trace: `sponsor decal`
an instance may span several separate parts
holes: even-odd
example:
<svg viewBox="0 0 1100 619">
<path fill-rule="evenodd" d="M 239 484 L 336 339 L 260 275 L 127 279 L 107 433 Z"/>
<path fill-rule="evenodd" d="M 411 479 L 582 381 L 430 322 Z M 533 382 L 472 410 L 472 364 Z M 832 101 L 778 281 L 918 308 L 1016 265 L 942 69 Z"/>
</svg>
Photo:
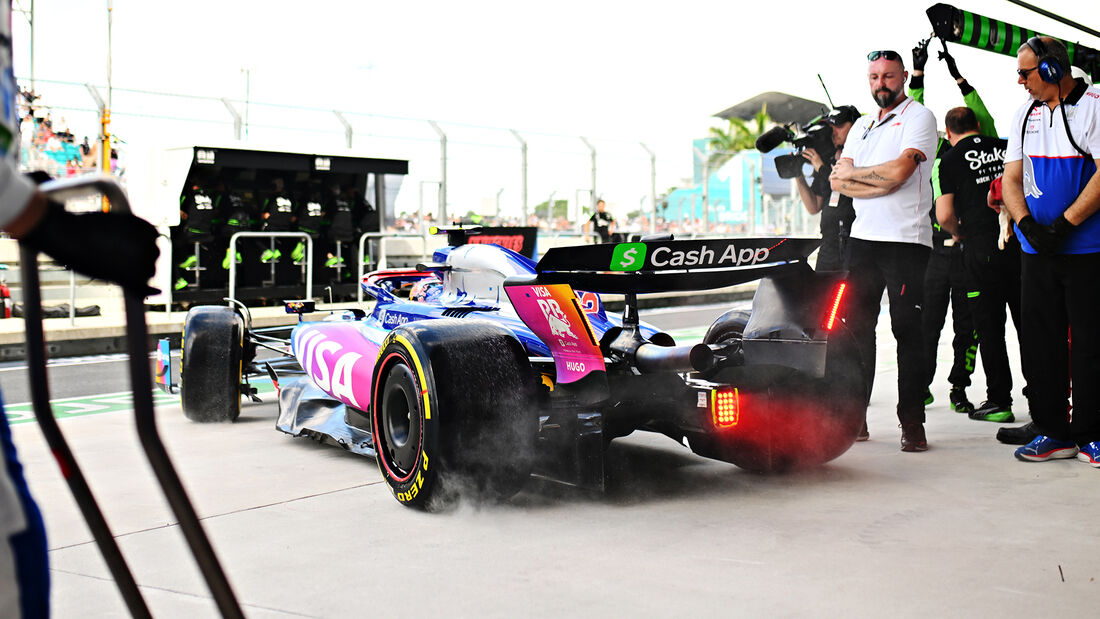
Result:
<svg viewBox="0 0 1100 619">
<path fill-rule="evenodd" d="M 522 253 L 524 240 L 523 234 L 515 234 L 513 235 L 475 235 L 470 237 L 468 242 L 472 244 L 495 244 L 518 253 Z"/>
<path fill-rule="evenodd" d="M 704 244 L 697 249 L 689 250 L 676 250 L 666 247 L 660 247 L 653 251 L 650 260 L 652 265 L 657 268 L 672 267 L 707 267 L 740 266 L 744 264 L 755 264 L 768 259 L 771 251 L 767 248 L 760 248 L 746 247 L 739 249 L 732 242 L 719 254 Z"/>
<path fill-rule="evenodd" d="M 647 251 L 647 246 L 643 243 L 619 243 L 614 249 L 610 267 L 611 271 L 621 271 L 628 272 L 640 270 L 644 265 Z"/>
<path fill-rule="evenodd" d="M 573 383 L 592 372 L 604 370 L 603 355 L 597 344 L 574 292 L 569 285 L 559 285 L 509 286 L 506 291 L 520 318 L 550 349 L 551 355 L 555 361 L 557 383 Z"/>
<path fill-rule="evenodd" d="M 403 503 L 407 503 L 411 501 L 418 495 L 424 484 L 424 474 L 428 469 L 428 457 L 425 451 L 422 450 L 421 456 L 422 464 L 421 469 L 417 472 L 416 477 L 407 491 L 401 492 L 394 491 L 395 498 Z"/>
<path fill-rule="evenodd" d="M 1003 162 L 1007 150 L 995 147 L 991 153 L 974 150 L 969 150 L 964 154 L 964 158 L 969 164 L 970 170 L 978 170 L 984 165 L 991 164 L 995 164 Z"/>
<path fill-rule="evenodd" d="M 553 299 L 537 299 L 537 302 L 546 320 L 552 334 L 557 337 L 568 337 L 577 340 L 577 336 L 572 331 L 568 318 L 561 308 L 557 301 Z"/>
<path fill-rule="evenodd" d="M 719 243 L 715 244 L 697 243 L 679 243 L 673 246 L 661 245 L 654 248 L 642 243 L 621 243 L 614 248 L 610 266 L 611 271 L 633 272 L 645 268 L 657 270 L 665 269 L 734 267 L 745 265 L 753 265 L 768 260 L 771 249 L 766 247 L 739 247 L 734 243 Z"/>
<path fill-rule="evenodd" d="M 410 321 L 410 317 L 404 313 L 382 310 L 380 318 L 383 327 L 394 327 L 408 323 Z"/>
<path fill-rule="evenodd" d="M 1023 158 L 1023 186 L 1025 197 L 1031 197 L 1038 198 L 1044 194 L 1039 188 L 1035 180 L 1035 175 L 1034 166 L 1030 156 L 1026 155 Z"/>
<path fill-rule="evenodd" d="M 363 339 L 358 333 L 317 328 L 300 329 L 295 338 L 295 354 L 303 368 L 317 386 L 334 397 L 361 410 L 369 392 L 371 364 L 368 359 L 374 354 L 373 345 Z M 368 357 L 367 363 L 363 362 L 364 357 Z M 355 350 L 350 349 L 355 343 Z"/>
<path fill-rule="evenodd" d="M 578 291 L 577 294 L 582 309 L 585 313 L 594 314 L 599 312 L 599 298 L 596 293 L 588 292 L 584 292 L 582 293 Z"/>
</svg>

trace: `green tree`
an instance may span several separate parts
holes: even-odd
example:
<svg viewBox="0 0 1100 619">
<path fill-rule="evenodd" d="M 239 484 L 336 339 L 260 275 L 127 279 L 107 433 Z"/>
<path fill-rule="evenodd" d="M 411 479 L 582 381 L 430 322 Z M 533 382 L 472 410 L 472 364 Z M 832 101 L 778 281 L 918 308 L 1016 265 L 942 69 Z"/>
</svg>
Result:
<svg viewBox="0 0 1100 619">
<path fill-rule="evenodd" d="M 727 162 L 735 153 L 744 150 L 754 149 L 756 138 L 767 130 L 772 122 L 766 111 L 766 103 L 752 120 L 748 121 L 738 118 L 730 118 L 726 128 L 716 127 L 710 127 L 709 134 L 708 149 L 711 153 L 708 158 L 710 168 L 715 169 Z"/>
<path fill-rule="evenodd" d="M 564 218 L 569 218 L 568 200 L 563 199 L 561 200 L 554 200 L 553 211 L 551 219 Z M 541 218 L 545 218 L 548 211 L 548 201 L 544 201 L 534 206 L 534 213 Z"/>
</svg>

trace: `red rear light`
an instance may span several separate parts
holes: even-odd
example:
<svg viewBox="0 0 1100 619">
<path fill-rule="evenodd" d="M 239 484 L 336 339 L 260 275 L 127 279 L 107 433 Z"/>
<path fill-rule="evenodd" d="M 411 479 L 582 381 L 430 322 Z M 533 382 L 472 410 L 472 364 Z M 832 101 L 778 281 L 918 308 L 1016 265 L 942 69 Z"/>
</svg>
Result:
<svg viewBox="0 0 1100 619">
<path fill-rule="evenodd" d="M 722 387 L 711 391 L 711 405 L 713 425 L 717 428 L 726 428 L 736 426 L 739 420 L 740 412 L 740 395 L 738 389 L 734 387 Z"/>
<path fill-rule="evenodd" d="M 828 331 L 832 330 L 835 324 L 838 313 L 846 288 L 846 282 L 840 282 L 835 291 L 831 302 L 828 306 L 824 322 L 824 329 Z"/>
</svg>

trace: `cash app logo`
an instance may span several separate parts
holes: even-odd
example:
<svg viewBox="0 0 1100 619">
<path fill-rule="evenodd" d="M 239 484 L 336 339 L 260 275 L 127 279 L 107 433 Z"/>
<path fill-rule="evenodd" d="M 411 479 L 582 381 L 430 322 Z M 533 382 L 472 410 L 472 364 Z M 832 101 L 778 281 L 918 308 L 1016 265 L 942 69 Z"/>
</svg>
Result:
<svg viewBox="0 0 1100 619">
<path fill-rule="evenodd" d="M 614 249 L 610 267 L 611 271 L 636 271 L 642 268 L 644 264 L 647 251 L 647 246 L 643 243 L 619 243 Z"/>
</svg>

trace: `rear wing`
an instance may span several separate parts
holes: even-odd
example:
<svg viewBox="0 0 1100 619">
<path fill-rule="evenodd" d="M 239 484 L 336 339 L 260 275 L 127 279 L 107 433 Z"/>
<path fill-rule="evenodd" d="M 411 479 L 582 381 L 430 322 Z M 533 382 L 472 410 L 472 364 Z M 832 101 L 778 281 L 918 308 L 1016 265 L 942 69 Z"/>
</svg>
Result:
<svg viewBox="0 0 1100 619">
<path fill-rule="evenodd" d="M 536 281 L 542 284 L 567 283 L 576 289 L 619 294 L 698 290 L 730 286 L 782 273 L 791 269 L 805 269 L 808 257 L 820 244 L 820 238 L 771 237 L 671 240 L 550 248 L 536 266 Z"/>
</svg>

